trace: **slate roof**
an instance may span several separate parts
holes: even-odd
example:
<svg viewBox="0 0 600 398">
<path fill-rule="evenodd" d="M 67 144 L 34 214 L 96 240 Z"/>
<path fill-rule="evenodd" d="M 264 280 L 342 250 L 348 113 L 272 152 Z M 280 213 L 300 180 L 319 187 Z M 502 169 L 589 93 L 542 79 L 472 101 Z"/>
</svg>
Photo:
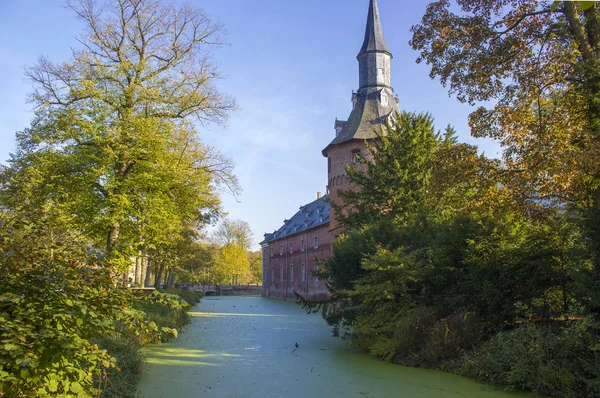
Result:
<svg viewBox="0 0 600 398">
<path fill-rule="evenodd" d="M 381 51 L 391 54 L 385 42 L 379 14 L 377 0 L 370 0 L 369 10 L 366 28 L 364 41 L 361 49 L 359 55 L 366 52 Z"/>
<path fill-rule="evenodd" d="M 318 227 L 327 223 L 330 221 L 330 205 L 328 200 L 329 196 L 326 195 L 306 205 L 300 207 L 300 209 L 290 220 L 284 220 L 284 225 L 272 233 L 264 233 L 265 238 L 261 244 L 267 243 L 281 238 Z"/>
<path fill-rule="evenodd" d="M 331 146 L 355 139 L 356 140 L 374 139 L 383 132 L 383 126 L 392 112 L 399 112 L 398 104 L 395 97 L 389 98 L 387 106 L 384 106 L 379 99 L 381 94 L 381 90 L 370 92 L 365 91 L 355 94 L 357 97 L 357 102 L 348 119 L 345 123 L 340 132 L 322 152 L 324 156 L 327 156 L 327 151 Z"/>
</svg>

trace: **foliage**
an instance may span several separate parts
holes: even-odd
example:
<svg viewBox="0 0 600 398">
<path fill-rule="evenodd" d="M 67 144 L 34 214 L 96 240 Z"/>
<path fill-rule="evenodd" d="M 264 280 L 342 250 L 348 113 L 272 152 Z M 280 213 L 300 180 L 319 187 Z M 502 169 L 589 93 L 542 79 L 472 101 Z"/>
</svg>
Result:
<svg viewBox="0 0 600 398">
<path fill-rule="evenodd" d="M 155 343 L 167 341 L 169 338 L 178 336 L 178 330 L 190 321 L 187 312 L 192 306 L 177 295 L 169 294 L 165 294 L 155 291 L 149 295 L 144 292 L 136 292 L 135 302 L 133 306 L 136 310 L 141 311 L 144 319 L 148 324 L 147 328 L 141 330 L 139 338 L 142 343 Z"/>
<path fill-rule="evenodd" d="M 136 391 L 137 383 L 142 372 L 143 364 L 143 357 L 140 350 L 140 343 L 135 339 L 116 336 L 106 336 L 99 339 L 97 343 L 100 348 L 106 350 L 109 354 L 115 358 L 116 364 L 115 368 L 106 369 L 106 376 L 98 382 L 99 388 L 102 392 L 100 396 L 108 398 L 113 397 L 119 398 L 126 397 L 135 397 Z"/>
<path fill-rule="evenodd" d="M 420 24 L 413 26 L 412 47 L 421 53 L 417 61 L 431 65 L 431 78 L 437 77 L 462 102 L 481 105 L 469 116 L 473 136 L 495 138 L 506 148 L 504 155 L 507 182 L 515 188 L 515 193 L 535 206 L 535 199 L 581 202 L 593 200 L 589 195 L 596 189 L 599 164 L 595 153 L 598 143 L 594 119 L 598 121 L 598 61 L 600 57 L 600 9 L 595 5 L 586 9 L 576 2 L 496 0 L 483 3 L 478 0 L 459 0 L 456 7 L 448 0 L 441 0 L 430 3 Z"/>
<path fill-rule="evenodd" d="M 253 235 L 250 226 L 247 222 L 240 220 L 235 220 L 223 219 L 214 234 L 214 240 L 223 246 L 226 246 L 231 244 L 235 244 L 247 250 L 251 249 Z"/>
<path fill-rule="evenodd" d="M 87 396 L 95 391 L 94 378 L 100 376 L 103 369 L 109 369 L 115 366 L 114 358 L 90 340 L 106 333 L 117 332 L 116 320 L 121 323 L 125 330 L 132 327 L 125 310 L 133 302 L 130 293 L 115 288 L 109 273 L 103 268 L 99 267 L 87 256 L 85 248 L 66 245 L 64 241 L 52 239 L 50 231 L 28 225 L 20 225 L 5 218 L 0 228 L 0 312 L 2 319 L 0 326 L 0 390 L 10 396 L 26 395 L 31 396 L 57 395 L 64 396 Z"/>
<path fill-rule="evenodd" d="M 11 213 L 5 213 L 0 220 L 0 346 L 0 393 L 11 396 L 92 396 L 107 388 L 117 392 L 127 380 L 134 379 L 139 359 L 133 348 L 142 342 L 158 342 L 177 335 L 177 330 L 186 322 L 189 305 L 177 296 L 155 293 L 147 297 L 116 286 L 109 270 L 82 245 L 75 244 L 77 237 L 62 230 L 40 227 L 11 217 Z M 123 340 L 133 350 L 129 353 L 114 350 Z"/>
<path fill-rule="evenodd" d="M 501 384 L 519 388 L 525 388 L 541 394 L 564 397 L 594 396 L 594 392 L 598 392 L 600 380 L 600 363 L 597 356 L 598 348 L 598 325 L 588 319 L 584 321 L 567 324 L 562 327 L 525 324 L 515 329 L 498 334 L 465 362 L 463 372 L 468 375 L 496 384 Z"/>
<path fill-rule="evenodd" d="M 343 205 L 331 203 L 340 222 L 349 227 L 358 227 L 370 221 L 376 220 L 383 215 L 404 220 L 408 215 L 413 214 L 424 199 L 432 175 L 433 153 L 439 141 L 434 129 L 432 116 L 425 114 L 418 114 L 402 112 L 390 125 L 386 126 L 386 131 L 368 147 L 368 168 L 364 174 L 358 167 L 346 166 L 349 182 L 361 187 L 359 191 L 349 190 L 339 191 Z"/>
<path fill-rule="evenodd" d="M 205 296 L 202 292 L 198 292 L 181 289 L 175 288 L 171 289 L 164 289 L 163 293 L 179 296 L 183 300 L 192 306 L 200 302 L 201 298 Z"/>
<path fill-rule="evenodd" d="M 448 128 L 444 137 L 435 134 L 431 118 L 405 113 L 372 148 L 365 172 L 348 168 L 350 179 L 357 189 L 341 195 L 346 201 L 337 208 L 346 231 L 333 244 L 333 254 L 319 275 L 326 278 L 332 296 L 324 302 L 303 302 L 309 310 L 320 310 L 336 334 L 351 338 L 351 342 L 382 359 L 417 366 L 428 366 L 458 371 L 464 357 L 470 355 L 496 333 L 502 333 L 516 324 L 540 323 L 551 324 L 570 317 L 579 317 L 589 305 L 591 285 L 585 281 L 592 270 L 594 257 L 590 250 L 578 211 L 568 207 L 553 208 L 546 205 L 542 212 L 524 208 L 508 186 L 500 183 L 504 171 L 499 162 L 478 154 L 476 147 L 455 142 L 453 129 Z M 578 352 L 585 358 L 594 358 L 595 350 L 582 335 L 571 334 L 572 344 L 582 344 Z M 498 382 L 545 391 L 533 384 L 523 385 L 524 376 L 519 382 L 503 379 Z M 578 362 L 568 369 L 582 374 L 591 364 Z M 572 376 L 573 383 L 583 385 L 584 377 Z M 521 367 L 533 372 L 533 362 Z M 414 165 L 399 160 L 412 158 Z"/>
<path fill-rule="evenodd" d="M 178 8 L 152 0 L 108 1 L 102 6 L 83 0 L 68 3 L 86 28 L 86 34 L 79 39 L 84 49 L 73 51 L 71 61 L 54 63 L 44 58 L 26 72 L 34 87 L 31 99 L 36 111 L 31 127 L 17 134 L 17 150 L 2 178 L 2 203 L 13 210 L 40 211 L 46 203 L 53 203 L 72 228 L 80 230 L 98 247 L 105 249 L 111 262 L 122 265 L 139 250 L 168 248 L 185 229 L 203 223 L 219 211 L 218 186 L 238 190 L 231 163 L 216 151 L 201 142 L 193 120 L 221 122 L 234 105 L 231 100 L 219 94 L 212 85 L 218 75 L 207 57 L 209 42 L 217 43 L 220 29 L 203 12 L 187 7 Z"/>
</svg>

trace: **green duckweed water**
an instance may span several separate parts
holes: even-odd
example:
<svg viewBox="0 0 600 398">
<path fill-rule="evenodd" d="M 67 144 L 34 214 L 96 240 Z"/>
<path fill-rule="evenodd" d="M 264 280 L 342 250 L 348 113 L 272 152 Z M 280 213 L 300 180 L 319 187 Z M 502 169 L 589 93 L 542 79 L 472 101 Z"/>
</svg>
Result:
<svg viewBox="0 0 600 398">
<path fill-rule="evenodd" d="M 257 297 L 207 297 L 191 313 L 193 320 L 177 340 L 168 344 L 146 347 L 147 365 L 138 390 L 139 396 L 144 398 L 215 397 L 255 397 L 266 398 L 289 397 L 421 397 L 425 398 L 452 397 L 478 397 L 485 398 L 532 397 L 522 393 L 510 393 L 461 377 L 437 371 L 399 366 L 379 361 L 350 347 L 342 341 L 331 336 L 330 329 L 318 314 L 307 314 L 294 303 Z"/>
</svg>

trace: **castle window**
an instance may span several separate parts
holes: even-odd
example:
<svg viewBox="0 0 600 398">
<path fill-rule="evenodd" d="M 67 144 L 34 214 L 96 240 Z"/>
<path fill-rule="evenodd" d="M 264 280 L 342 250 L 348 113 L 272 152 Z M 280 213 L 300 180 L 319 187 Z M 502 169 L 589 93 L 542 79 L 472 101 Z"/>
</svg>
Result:
<svg viewBox="0 0 600 398">
<path fill-rule="evenodd" d="M 290 281 L 294 282 L 294 266 L 292 265 L 290 265 Z"/>
<path fill-rule="evenodd" d="M 280 265 L 280 281 L 283 281 L 284 279 L 284 266 L 282 265 Z"/>
<path fill-rule="evenodd" d="M 378 80 L 381 79 L 383 79 L 384 75 L 384 69 L 382 68 L 378 68 L 377 71 L 377 76 Z"/>
<path fill-rule="evenodd" d="M 294 247 L 293 242 L 291 242 L 290 245 L 290 253 L 293 253 Z"/>
<path fill-rule="evenodd" d="M 301 243 L 301 251 L 304 251 L 305 249 L 305 243 L 304 238 L 302 238 Z"/>
<path fill-rule="evenodd" d="M 305 263 L 302 263 L 301 266 L 301 280 L 304 281 L 306 280 L 306 268 Z"/>
<path fill-rule="evenodd" d="M 381 96 L 381 102 L 383 106 L 387 106 L 388 104 L 388 95 L 382 91 Z"/>
<path fill-rule="evenodd" d="M 316 235 L 314 238 L 314 247 L 315 249 L 318 248 L 318 238 Z"/>
<path fill-rule="evenodd" d="M 274 248 L 270 247 L 270 256 L 273 257 L 273 249 Z"/>
<path fill-rule="evenodd" d="M 275 275 L 274 266 L 271 266 L 271 282 L 274 282 L 275 278 Z"/>
<path fill-rule="evenodd" d="M 353 155 L 353 164 L 358 164 L 362 163 L 363 159 L 360 152 L 354 152 Z"/>
<path fill-rule="evenodd" d="M 283 246 L 284 245 L 280 244 L 280 256 L 284 255 L 283 254 Z"/>
<path fill-rule="evenodd" d="M 314 271 L 317 272 L 319 271 L 320 267 L 316 262 L 314 266 Z M 319 281 L 319 277 L 317 276 L 315 276 L 314 279 L 315 281 Z"/>
</svg>

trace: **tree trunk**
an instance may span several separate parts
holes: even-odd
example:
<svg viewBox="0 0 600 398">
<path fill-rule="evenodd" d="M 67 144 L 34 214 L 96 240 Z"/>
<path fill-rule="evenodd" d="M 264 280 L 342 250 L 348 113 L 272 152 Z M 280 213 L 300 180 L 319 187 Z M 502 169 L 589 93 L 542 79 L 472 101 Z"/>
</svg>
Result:
<svg viewBox="0 0 600 398">
<path fill-rule="evenodd" d="M 163 279 L 163 287 L 166 288 L 168 287 L 168 278 L 169 274 L 168 269 L 166 269 L 164 270 Z"/>
<path fill-rule="evenodd" d="M 109 228 L 107 239 L 107 254 L 110 255 L 116 246 L 118 242 L 120 231 L 120 223 L 116 220 Z"/>
<path fill-rule="evenodd" d="M 146 264 L 146 269 L 144 287 L 149 286 L 151 285 L 152 267 L 150 263 L 148 258 L 146 256 L 145 260 Z"/>
<path fill-rule="evenodd" d="M 156 269 L 155 278 L 155 282 L 154 286 L 157 290 L 158 289 L 160 288 L 160 284 L 164 270 L 164 265 L 159 265 Z"/>
<path fill-rule="evenodd" d="M 142 258 L 138 256 L 135 260 L 134 284 L 134 285 L 138 286 L 141 285 L 142 265 Z"/>
<path fill-rule="evenodd" d="M 139 283 L 141 287 L 145 287 L 145 280 L 147 264 L 147 258 L 142 255 L 140 263 L 141 263 L 141 270 L 140 274 Z"/>
<path fill-rule="evenodd" d="M 169 272 L 167 284 L 168 288 L 172 288 L 174 287 L 175 279 L 175 273 L 173 269 L 172 268 Z"/>
</svg>

